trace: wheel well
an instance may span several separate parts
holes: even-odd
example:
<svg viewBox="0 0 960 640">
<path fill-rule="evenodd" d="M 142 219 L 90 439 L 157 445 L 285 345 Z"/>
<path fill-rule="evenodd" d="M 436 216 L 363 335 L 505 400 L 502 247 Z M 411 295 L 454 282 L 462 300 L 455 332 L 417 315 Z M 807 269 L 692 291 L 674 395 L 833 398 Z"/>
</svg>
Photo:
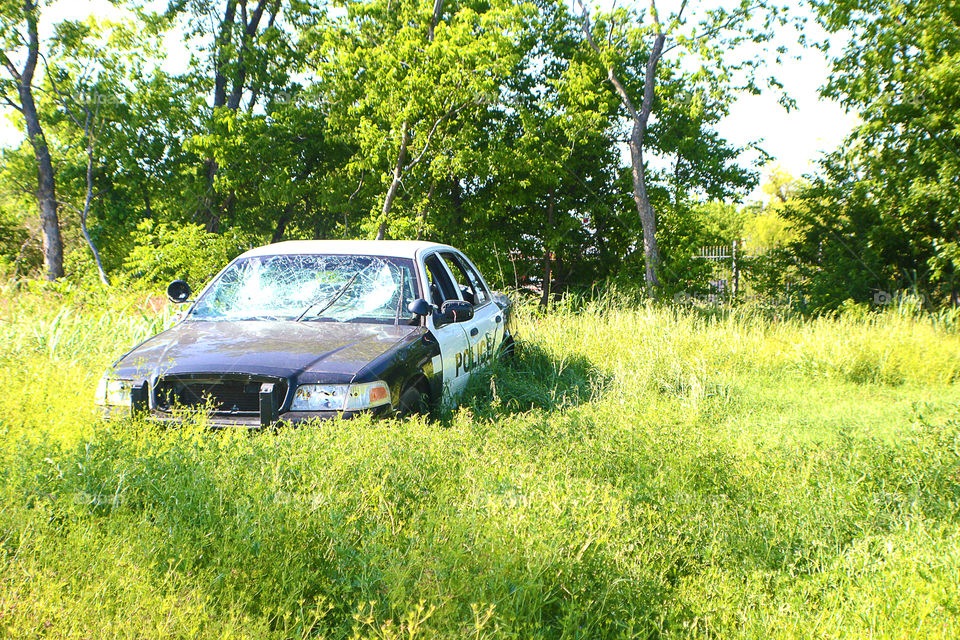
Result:
<svg viewBox="0 0 960 640">
<path fill-rule="evenodd" d="M 429 382 L 423 373 L 418 373 L 407 381 L 405 388 L 409 388 L 413 387 L 418 388 L 422 392 L 429 397 L 431 394 L 431 388 Z"/>
<path fill-rule="evenodd" d="M 428 406 L 432 401 L 432 393 L 430 384 L 424 374 L 418 373 L 406 381 L 401 387 L 399 402 L 403 397 L 410 389 L 417 389 L 424 397 Z"/>
<path fill-rule="evenodd" d="M 517 342 L 513 336 L 507 333 L 500 346 L 500 353 L 508 359 L 516 356 L 518 348 Z"/>
</svg>

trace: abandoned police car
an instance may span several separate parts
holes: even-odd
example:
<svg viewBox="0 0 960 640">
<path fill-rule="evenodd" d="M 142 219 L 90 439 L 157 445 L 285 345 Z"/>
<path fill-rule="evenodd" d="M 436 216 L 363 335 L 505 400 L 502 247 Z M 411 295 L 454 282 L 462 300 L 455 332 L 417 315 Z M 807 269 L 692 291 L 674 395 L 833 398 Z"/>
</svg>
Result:
<svg viewBox="0 0 960 640">
<path fill-rule="evenodd" d="M 189 286 L 181 280 L 172 282 L 167 292 L 173 302 L 192 302 L 182 321 L 126 353 L 100 382 L 96 396 L 106 415 L 146 414 L 151 420 L 176 421 L 181 409 L 204 408 L 212 425 L 266 426 L 281 421 L 293 423 L 366 411 L 382 414 L 414 412 L 432 401 L 453 401 L 465 385 L 470 374 L 495 355 L 513 347 L 510 323 L 511 305 L 504 295 L 491 292 L 473 263 L 451 246 L 422 242 L 392 241 L 291 241 L 253 249 L 236 258 L 191 301 Z"/>
</svg>

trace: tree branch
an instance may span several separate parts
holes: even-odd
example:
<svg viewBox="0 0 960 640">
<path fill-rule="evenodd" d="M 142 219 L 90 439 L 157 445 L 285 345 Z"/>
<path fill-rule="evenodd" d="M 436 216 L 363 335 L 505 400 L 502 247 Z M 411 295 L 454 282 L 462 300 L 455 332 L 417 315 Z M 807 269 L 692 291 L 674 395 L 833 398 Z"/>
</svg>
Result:
<svg viewBox="0 0 960 640">
<path fill-rule="evenodd" d="M 40 58 L 43 62 L 47 78 L 49 79 L 51 87 L 59 98 L 61 104 L 70 118 L 77 127 L 81 128 L 80 122 L 71 109 L 66 97 L 59 89 L 52 73 L 51 73 L 47 59 L 45 55 L 40 54 Z"/>
<path fill-rule="evenodd" d="M 433 11 L 428 30 L 428 38 L 431 43 L 434 39 L 434 32 L 439 20 L 442 9 L 443 0 L 435 0 Z"/>
<path fill-rule="evenodd" d="M 581 25 L 589 44 L 598 55 L 600 51 L 593 39 L 589 12 L 583 0 L 575 0 L 580 5 L 582 12 L 582 21 Z"/>
<path fill-rule="evenodd" d="M 23 113 L 23 108 L 19 105 L 13 102 L 8 96 L 4 95 L 0 95 L 2 98 L 4 103 L 9 106 L 21 113 Z"/>
<path fill-rule="evenodd" d="M 651 16 L 654 22 L 654 24 L 657 30 L 657 35 L 662 35 L 662 30 L 657 9 L 655 4 L 655 0 L 650 0 L 650 4 Z"/>
<path fill-rule="evenodd" d="M 420 162 L 423 157 L 430 146 L 431 140 L 436 130 L 441 123 L 462 110 L 471 103 L 466 103 L 455 109 L 452 109 L 435 121 L 428 134 L 423 148 L 417 156 L 405 169 L 406 170 L 411 169 Z"/>
<path fill-rule="evenodd" d="M 657 12 L 654 0 L 650 0 L 651 11 L 656 29 L 656 33 L 653 46 L 649 55 L 645 72 L 644 87 L 640 115 L 643 131 L 645 133 L 648 118 L 652 110 L 655 93 L 656 72 L 659 60 L 663 52 L 665 38 Z"/>
<path fill-rule="evenodd" d="M 16 68 L 12 63 L 4 52 L 0 52 L 0 56 L 2 59 L 4 65 L 10 73 L 14 80 L 19 83 L 21 80 L 21 76 L 19 72 Z"/>
<path fill-rule="evenodd" d="M 236 0 L 228 0 L 223 19 L 220 24 L 219 32 L 215 41 L 215 47 L 213 58 L 215 79 L 214 84 L 214 96 L 213 107 L 216 108 L 224 105 L 226 101 L 226 87 L 227 79 L 223 68 L 224 64 L 223 53 L 224 48 L 229 44 L 232 38 L 232 31 L 236 14 Z"/>
<path fill-rule="evenodd" d="M 743 8 L 730 15 L 728 20 L 698 35 L 692 37 L 689 42 L 696 42 L 715 35 L 721 31 L 728 28 L 738 20 L 743 18 L 752 10 L 761 7 L 760 2 Z M 679 46 L 682 43 L 678 42 L 664 49 L 663 53 L 665 54 Z"/>
</svg>

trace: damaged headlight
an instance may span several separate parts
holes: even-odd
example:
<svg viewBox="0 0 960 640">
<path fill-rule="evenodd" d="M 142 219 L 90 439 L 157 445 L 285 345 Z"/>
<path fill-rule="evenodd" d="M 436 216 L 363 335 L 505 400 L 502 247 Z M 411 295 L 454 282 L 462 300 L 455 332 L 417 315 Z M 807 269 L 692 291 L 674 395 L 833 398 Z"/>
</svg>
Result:
<svg viewBox="0 0 960 640">
<path fill-rule="evenodd" d="M 372 383 L 345 385 L 334 385 L 312 384 L 298 386 L 291 407 L 291 411 L 355 411 L 390 404 L 390 393 L 388 385 L 380 380 Z"/>
<path fill-rule="evenodd" d="M 131 395 L 132 381 L 128 380 L 122 380 L 110 378 L 107 374 L 100 378 L 95 395 L 95 403 L 100 406 L 115 407 L 131 407 Z"/>
</svg>

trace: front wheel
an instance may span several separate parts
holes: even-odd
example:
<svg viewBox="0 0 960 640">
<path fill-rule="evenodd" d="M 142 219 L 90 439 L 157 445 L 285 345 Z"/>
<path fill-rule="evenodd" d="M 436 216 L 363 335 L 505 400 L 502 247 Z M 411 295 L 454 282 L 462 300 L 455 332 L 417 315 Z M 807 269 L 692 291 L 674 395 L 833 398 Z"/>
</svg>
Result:
<svg viewBox="0 0 960 640">
<path fill-rule="evenodd" d="M 403 417 L 414 415 L 424 415 L 430 412 L 430 396 L 429 389 L 425 380 L 421 379 L 406 385 L 400 395 L 397 414 Z"/>
</svg>

